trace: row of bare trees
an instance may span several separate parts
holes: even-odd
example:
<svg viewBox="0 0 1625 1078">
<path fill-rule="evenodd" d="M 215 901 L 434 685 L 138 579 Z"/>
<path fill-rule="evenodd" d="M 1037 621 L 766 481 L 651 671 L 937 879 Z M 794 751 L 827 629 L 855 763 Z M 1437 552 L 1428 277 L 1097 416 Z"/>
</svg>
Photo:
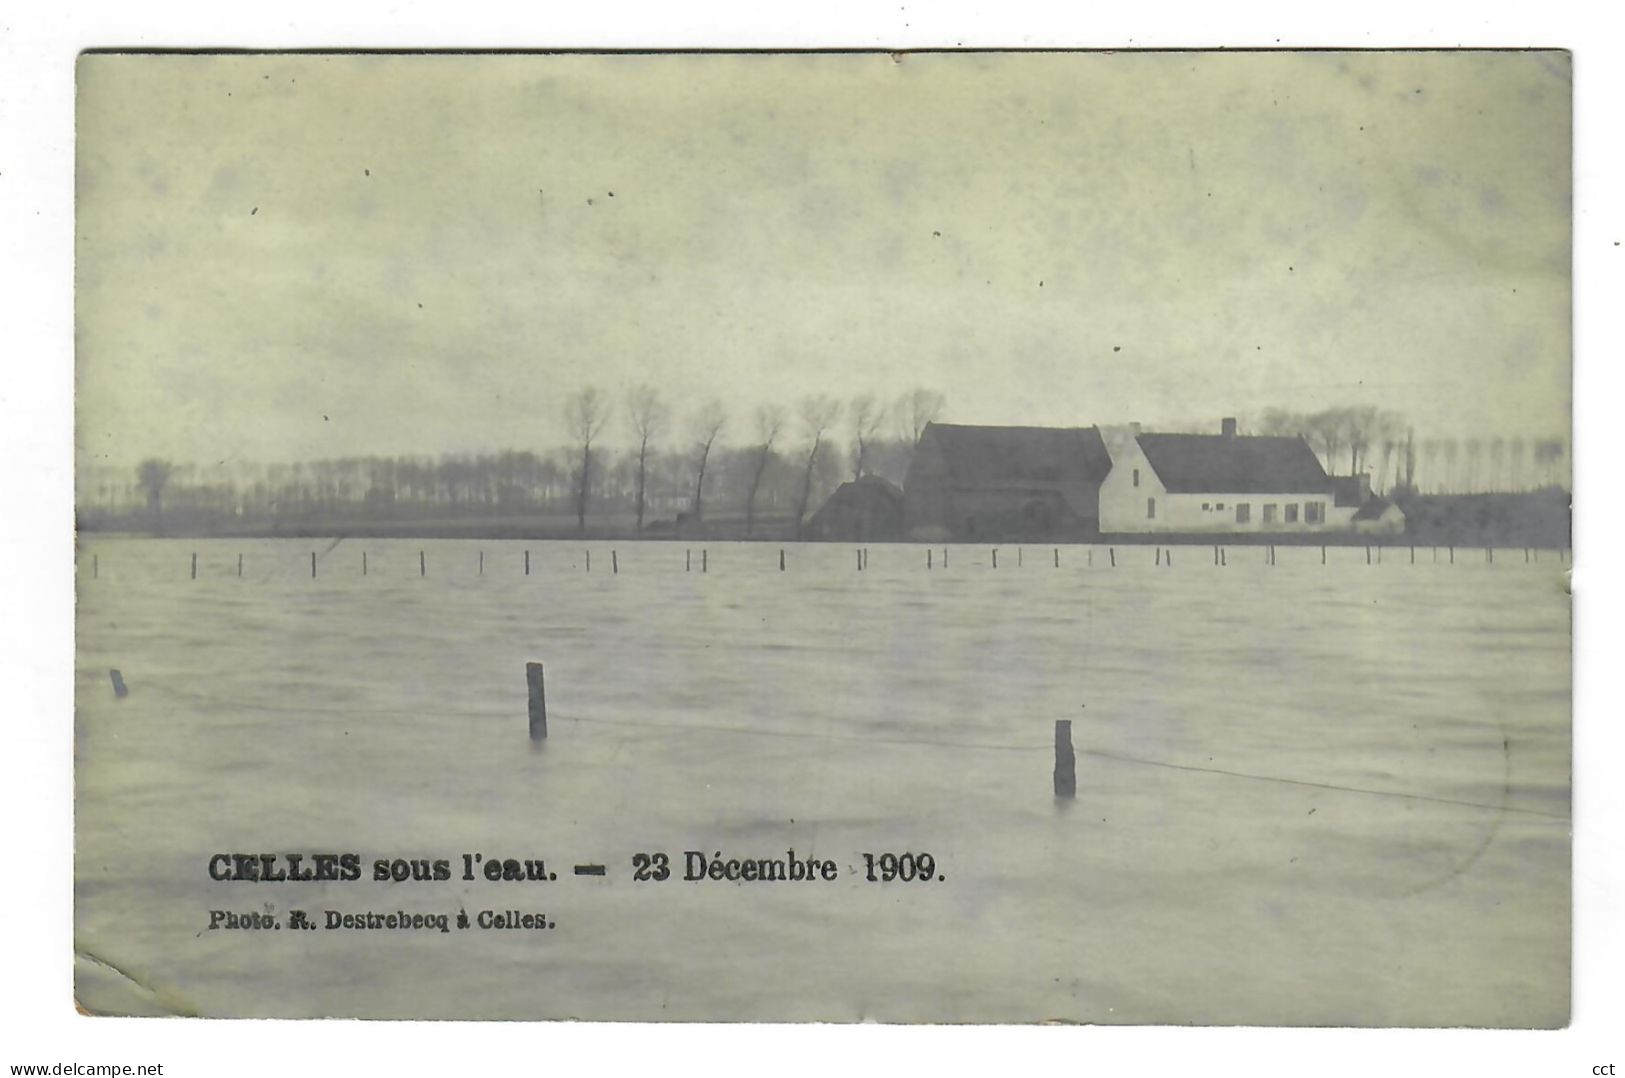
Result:
<svg viewBox="0 0 1625 1078">
<path fill-rule="evenodd" d="M 358 457 L 279 465 L 214 468 L 149 459 L 130 473 L 81 474 L 81 508 L 93 520 L 146 511 L 146 524 L 161 527 L 166 506 L 198 518 L 383 516 L 568 511 L 583 532 L 592 513 L 630 514 L 640 535 L 654 513 L 700 523 L 713 499 L 743 513 L 745 535 L 754 534 L 763 511 L 798 528 L 816 499 L 846 476 L 880 475 L 900 483 L 921 430 L 942 411 L 941 395 L 917 389 L 885 407 L 869 394 L 845 402 L 824 394 L 805 397 L 792 408 L 772 402 L 754 409 L 741 446 L 727 441 L 730 417 L 719 401 L 707 401 L 690 413 L 678 415 L 655 388 L 644 384 L 616 399 L 592 387 L 568 397 L 562 412 L 572 443 L 544 455 L 525 451 L 432 457 Z M 625 434 L 619 447 L 605 445 L 616 434 Z"/>
<path fill-rule="evenodd" d="M 794 428 L 785 407 L 776 403 L 763 404 L 754 411 L 748 449 L 752 462 L 744 500 L 745 534 L 754 534 L 758 498 L 767 469 L 784 440 L 794 433 L 805 447 L 801 484 L 794 517 L 798 529 L 809 508 L 821 453 L 844 413 L 852 439 L 851 466 L 854 480 L 873 473 L 874 454 L 889 418 L 899 440 L 911 449 L 926 425 L 938 417 L 944 405 L 943 395 L 922 388 L 906 393 L 887 406 L 872 394 L 860 394 L 846 403 L 826 395 L 805 396 L 796 404 Z M 626 430 L 637 457 L 635 508 L 636 529 L 641 534 L 645 523 L 648 465 L 652 449 L 673 435 L 674 415 L 657 388 L 644 384 L 629 389 L 623 402 Z M 593 449 L 615 412 L 615 401 L 595 387 L 584 388 L 567 399 L 564 408 L 565 423 L 579 449 L 579 465 L 575 478 L 575 503 L 578 529 L 585 530 L 592 479 Z M 703 521 L 708 467 L 730 419 L 720 400 L 703 402 L 686 420 L 684 430 L 677 435 L 680 454 L 684 443 L 693 468 L 693 494 L 687 518 L 697 523 Z"/>
<path fill-rule="evenodd" d="M 1439 493 L 1524 490 L 1565 484 L 1567 447 L 1564 439 L 1494 435 L 1459 438 L 1428 437 L 1418 440 L 1414 431 L 1400 414 L 1367 405 L 1330 408 L 1310 414 L 1272 407 L 1255 424 L 1256 434 L 1301 436 L 1320 457 L 1329 474 L 1371 474 L 1373 487 L 1381 492 L 1401 488 Z"/>
</svg>

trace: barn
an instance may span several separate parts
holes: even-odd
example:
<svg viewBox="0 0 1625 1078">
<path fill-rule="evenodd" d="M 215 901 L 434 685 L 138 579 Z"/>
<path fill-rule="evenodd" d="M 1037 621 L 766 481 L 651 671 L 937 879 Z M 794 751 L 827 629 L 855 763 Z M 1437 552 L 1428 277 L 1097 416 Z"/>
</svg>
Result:
<svg viewBox="0 0 1625 1078">
<path fill-rule="evenodd" d="M 882 541 L 902 538 L 904 494 L 896 485 L 878 476 L 866 475 L 854 481 L 843 483 L 808 521 L 803 532 L 805 538 L 825 540 Z"/>
<path fill-rule="evenodd" d="M 904 480 L 904 527 L 908 537 L 927 540 L 992 538 L 1002 540 L 1080 538 L 1098 534 L 1100 527 L 1099 487 L 1113 466 L 1098 428 L 1062 428 L 967 426 L 932 422 L 925 427 Z"/>
</svg>

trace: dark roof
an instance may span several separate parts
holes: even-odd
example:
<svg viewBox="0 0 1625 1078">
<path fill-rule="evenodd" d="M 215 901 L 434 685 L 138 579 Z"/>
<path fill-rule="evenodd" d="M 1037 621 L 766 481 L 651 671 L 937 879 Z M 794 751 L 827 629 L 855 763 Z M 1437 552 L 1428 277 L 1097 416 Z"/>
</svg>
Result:
<svg viewBox="0 0 1625 1078">
<path fill-rule="evenodd" d="M 1316 455 L 1301 438 L 1149 433 L 1138 435 L 1139 446 L 1169 493 L 1326 493 L 1329 488 L 1328 478 Z"/>
<path fill-rule="evenodd" d="M 898 486 L 883 477 L 870 474 L 855 480 L 842 483 L 831 497 L 828 502 L 845 501 L 864 498 L 875 498 L 899 504 L 903 501 L 904 493 Z"/>
<path fill-rule="evenodd" d="M 1334 504 L 1338 507 L 1353 507 L 1362 505 L 1370 495 L 1368 476 L 1360 475 L 1330 477 L 1334 493 Z"/>
<path fill-rule="evenodd" d="M 1373 496 L 1354 514 L 1352 519 L 1356 521 L 1378 520 L 1392 503 L 1380 496 Z"/>
<path fill-rule="evenodd" d="M 1110 470 L 1111 462 L 1098 428 L 1061 428 L 970 426 L 930 423 L 921 437 L 935 437 L 942 452 L 947 473 L 954 482 L 965 484 L 998 483 L 1099 482 Z"/>
</svg>

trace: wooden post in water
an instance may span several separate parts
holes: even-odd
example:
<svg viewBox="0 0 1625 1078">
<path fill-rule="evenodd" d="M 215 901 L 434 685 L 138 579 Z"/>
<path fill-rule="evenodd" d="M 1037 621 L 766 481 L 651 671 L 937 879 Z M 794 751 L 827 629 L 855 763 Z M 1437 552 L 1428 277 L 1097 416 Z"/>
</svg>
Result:
<svg viewBox="0 0 1625 1078">
<path fill-rule="evenodd" d="M 531 740 L 544 740 L 548 737 L 545 694 L 544 671 L 543 664 L 539 662 L 526 662 L 526 672 L 528 699 L 529 735 Z"/>
<path fill-rule="evenodd" d="M 1172 552 L 1171 547 L 1165 551 L 1164 562 L 1164 567 L 1171 567 L 1171 558 Z"/>
<path fill-rule="evenodd" d="M 368 575 L 368 556 L 366 551 L 362 551 L 362 563 L 361 561 L 362 572 L 364 577 Z"/>
<path fill-rule="evenodd" d="M 1448 548 L 1448 554 L 1449 556 L 1448 563 L 1454 565 L 1454 548 L 1452 544 Z"/>
<path fill-rule="evenodd" d="M 612 549 L 612 575 L 618 575 L 618 551 Z"/>
<path fill-rule="evenodd" d="M 927 548 L 927 566 L 928 570 L 933 569 L 933 556 L 934 552 L 932 548 Z"/>
<path fill-rule="evenodd" d="M 1221 546 L 1219 553 L 1220 559 L 1219 563 L 1222 567 L 1227 566 L 1227 550 Z"/>
<path fill-rule="evenodd" d="M 242 576 L 243 562 L 243 556 L 240 552 L 237 558 L 237 575 L 240 579 Z"/>
<path fill-rule="evenodd" d="M 1086 556 L 1086 565 L 1092 568 L 1092 562 L 1093 550 L 1092 547 L 1088 549 Z"/>
<path fill-rule="evenodd" d="M 316 553 L 312 551 L 310 556 L 311 570 L 311 575 L 313 579 L 317 576 L 317 571 Z"/>
<path fill-rule="evenodd" d="M 484 555 L 481 549 L 478 556 L 478 574 L 483 576 Z"/>
<path fill-rule="evenodd" d="M 1365 548 L 1366 561 L 1368 565 L 1372 564 L 1371 553 L 1371 549 L 1368 544 Z"/>
<path fill-rule="evenodd" d="M 997 547 L 991 549 L 991 560 L 992 568 L 997 569 L 998 565 L 997 558 Z"/>
<path fill-rule="evenodd" d="M 99 578 L 99 555 L 93 555 L 93 579 Z"/>
<path fill-rule="evenodd" d="M 1071 720 L 1055 720 L 1055 737 L 1053 783 L 1054 795 L 1058 798 L 1074 798 L 1076 791 L 1075 756 L 1071 735 Z"/>
<path fill-rule="evenodd" d="M 785 552 L 783 548 L 779 548 L 779 569 L 781 572 L 785 571 Z"/>
<path fill-rule="evenodd" d="M 1493 564 L 1493 548 L 1489 547 L 1486 547 L 1486 562 L 1489 564 Z"/>
<path fill-rule="evenodd" d="M 426 576 L 426 564 L 425 553 L 420 550 L 420 577 Z"/>
<path fill-rule="evenodd" d="M 1326 564 L 1326 549 L 1325 545 L 1321 545 L 1321 560 L 1323 565 Z"/>
<path fill-rule="evenodd" d="M 1058 547 L 1053 549 L 1054 561 L 1054 567 L 1059 569 L 1059 558 Z"/>
<path fill-rule="evenodd" d="M 589 548 L 585 552 L 585 571 L 590 573 L 591 569 L 591 553 Z"/>
<path fill-rule="evenodd" d="M 128 690 L 120 671 L 115 668 L 109 670 L 112 687 L 116 698 L 121 699 L 127 696 Z"/>
<path fill-rule="evenodd" d="M 691 548 L 685 548 L 685 572 L 691 571 Z"/>
<path fill-rule="evenodd" d="M 1162 547 L 1156 547 L 1155 560 L 1155 564 L 1160 567 L 1162 563 Z"/>
<path fill-rule="evenodd" d="M 708 549 L 702 549 L 702 573 L 708 572 Z"/>
<path fill-rule="evenodd" d="M 856 570 L 861 572 L 863 568 L 862 552 L 861 549 L 855 549 L 855 560 Z"/>
<path fill-rule="evenodd" d="M 1018 568 L 1022 567 L 1024 562 L 1024 548 L 1018 546 Z"/>
<path fill-rule="evenodd" d="M 1415 564 L 1415 548 L 1413 544 L 1409 549 L 1409 564 Z"/>
<path fill-rule="evenodd" d="M 524 552 L 524 575 L 526 576 L 530 575 L 530 552 L 527 548 Z"/>
<path fill-rule="evenodd" d="M 1115 567 L 1115 547 L 1109 547 L 1108 550 L 1111 567 Z"/>
<path fill-rule="evenodd" d="M 197 556 L 195 552 L 191 553 L 190 574 L 190 578 L 195 580 L 197 575 Z"/>
</svg>

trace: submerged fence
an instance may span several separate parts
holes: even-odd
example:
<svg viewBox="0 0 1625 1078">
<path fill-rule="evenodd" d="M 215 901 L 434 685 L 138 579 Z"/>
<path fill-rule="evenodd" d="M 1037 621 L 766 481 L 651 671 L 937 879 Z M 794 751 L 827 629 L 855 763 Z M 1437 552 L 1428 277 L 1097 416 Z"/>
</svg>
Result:
<svg viewBox="0 0 1625 1078">
<path fill-rule="evenodd" d="M 1027 548 L 1050 555 L 1032 559 L 1032 571 L 1067 569 L 1173 568 L 1175 550 L 1181 551 L 1180 564 L 1222 569 L 1249 559 L 1270 568 L 1280 564 L 1277 544 L 1161 544 L 1133 543 L 1079 546 L 975 545 L 928 546 L 891 543 L 882 548 L 892 569 L 916 567 L 924 572 L 983 569 L 1005 571 L 1028 569 Z M 1498 564 L 1509 563 L 1570 562 L 1569 547 L 1460 547 L 1452 545 L 1334 544 L 1317 545 L 1292 542 L 1288 548 L 1305 552 L 1312 564 L 1331 565 L 1327 550 L 1348 551 L 1354 563 L 1374 566 L 1398 560 L 1410 565 Z M 800 570 L 835 571 L 835 558 L 800 556 L 812 550 L 821 554 L 840 544 L 802 544 L 792 548 L 765 543 L 733 543 L 718 568 L 789 572 Z M 631 571 L 710 573 L 710 547 L 682 547 L 680 568 L 675 548 L 665 543 L 631 547 L 624 565 Z M 474 576 L 533 576 L 532 549 L 510 550 L 488 562 L 485 548 L 446 552 L 454 576 L 472 569 Z M 200 572 L 199 553 L 191 550 L 176 570 L 190 579 L 249 576 L 269 566 L 271 574 L 288 568 L 288 558 L 269 555 L 249 560 L 243 552 L 214 557 L 214 571 Z M 308 575 L 312 579 L 335 575 L 376 576 L 368 549 L 351 558 L 334 557 L 343 540 L 336 540 L 323 551 L 308 552 Z M 580 556 L 550 567 L 556 572 L 594 573 L 593 547 L 569 548 Z M 414 575 L 427 580 L 442 563 L 429 561 L 426 549 L 418 549 Z M 854 547 L 850 568 L 859 573 L 870 571 L 870 547 Z M 623 565 L 619 547 L 608 546 L 608 575 L 620 576 Z M 88 578 L 101 579 L 100 552 L 90 554 Z M 604 573 L 606 547 L 599 546 L 598 573 Z M 1096 552 L 1105 554 L 1097 567 Z"/>
</svg>

